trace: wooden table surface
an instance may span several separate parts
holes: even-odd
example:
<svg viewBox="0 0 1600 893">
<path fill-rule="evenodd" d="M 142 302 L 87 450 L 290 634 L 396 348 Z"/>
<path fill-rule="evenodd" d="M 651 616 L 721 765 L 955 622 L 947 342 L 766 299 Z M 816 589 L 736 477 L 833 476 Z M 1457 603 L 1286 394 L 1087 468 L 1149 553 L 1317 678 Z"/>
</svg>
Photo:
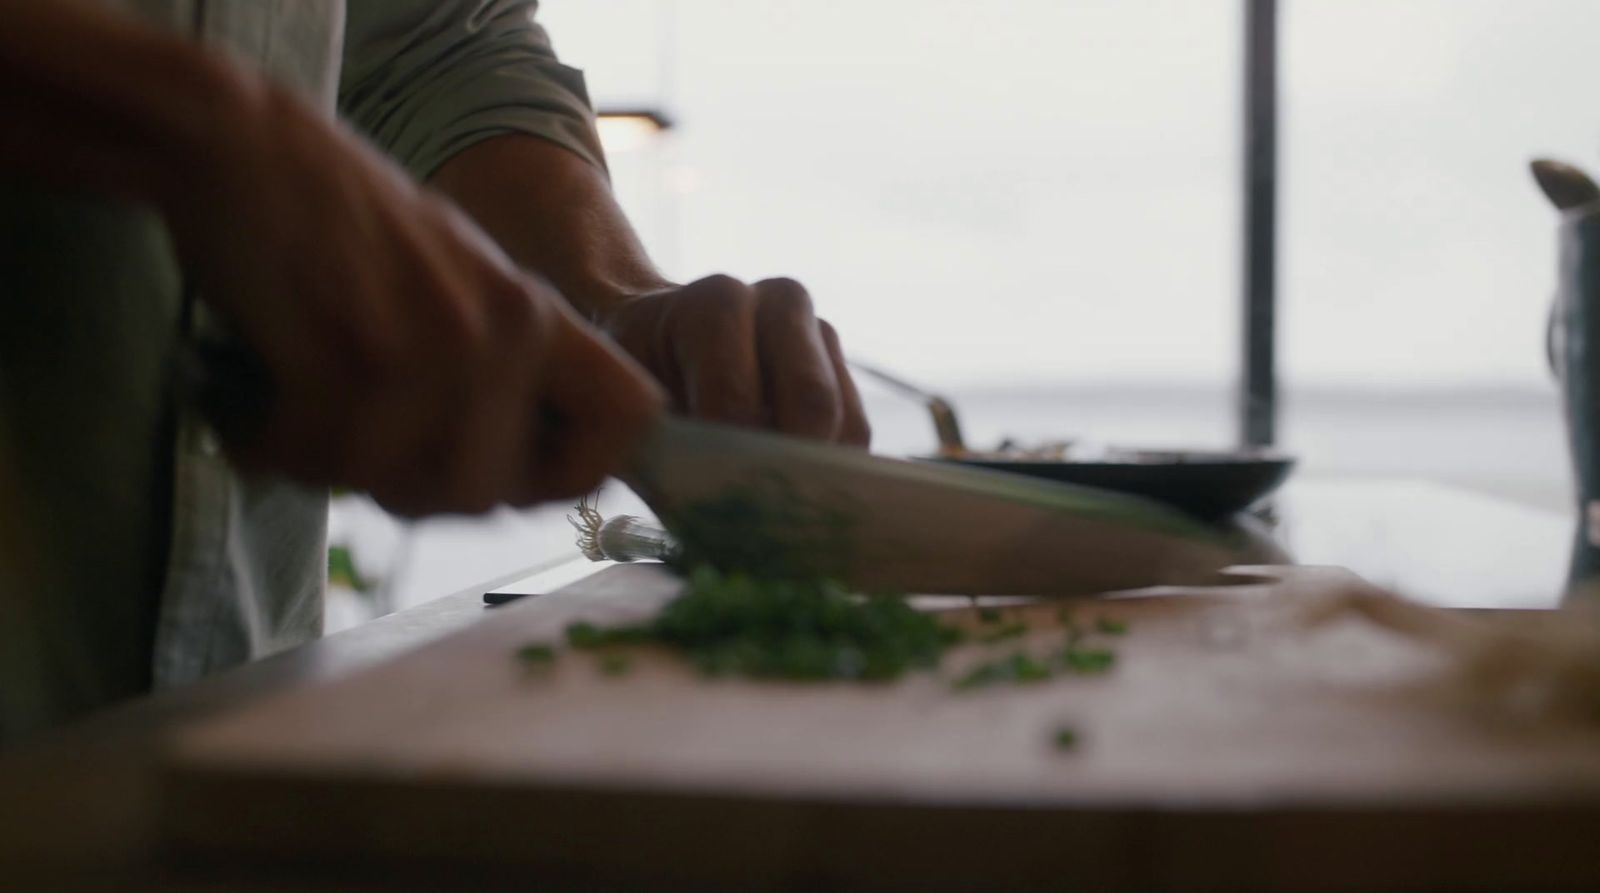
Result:
<svg viewBox="0 0 1600 893">
<path fill-rule="evenodd" d="M 0 889 L 7 889 L 7 878 L 19 878 L 19 889 L 64 887 L 70 889 L 189 889 L 186 883 L 175 882 L 157 858 L 154 821 L 159 796 L 158 757 L 174 735 L 190 725 L 277 693 L 316 685 L 390 658 L 479 621 L 486 615 L 482 592 L 510 582 L 558 587 L 592 572 L 592 564 L 576 556 L 541 564 L 238 668 L 189 687 L 139 698 L 0 751 Z M 234 879 L 217 888 L 240 889 Z M 298 881 L 284 889 L 301 889 Z"/>
<path fill-rule="evenodd" d="M 203 874 L 173 873 L 156 848 L 157 801 L 161 790 L 155 759 L 173 738 L 196 722 L 259 700 L 265 695 L 304 690 L 395 656 L 483 617 L 479 587 L 230 673 L 191 689 L 143 699 L 0 755 L 0 880 L 14 876 L 38 883 L 128 888 L 137 883 L 207 889 Z M 1302 559 L 1348 563 L 1380 582 L 1396 583 L 1429 599 L 1472 606 L 1550 606 L 1564 571 L 1567 519 L 1451 489 L 1411 482 L 1303 482 L 1285 500 L 1284 517 L 1291 549 Z M 1528 847 L 1570 839 L 1563 829 L 1593 832 L 1587 807 L 1571 822 L 1543 827 L 1505 826 L 1506 840 Z M 1376 823 L 1415 820 L 1399 813 L 1385 817 L 1381 811 L 1372 816 Z M 1260 822 L 1245 822 L 1233 831 L 1261 832 Z M 284 888 L 300 889 L 308 881 L 297 875 Z M 237 889 L 236 876 L 222 886 Z"/>
</svg>

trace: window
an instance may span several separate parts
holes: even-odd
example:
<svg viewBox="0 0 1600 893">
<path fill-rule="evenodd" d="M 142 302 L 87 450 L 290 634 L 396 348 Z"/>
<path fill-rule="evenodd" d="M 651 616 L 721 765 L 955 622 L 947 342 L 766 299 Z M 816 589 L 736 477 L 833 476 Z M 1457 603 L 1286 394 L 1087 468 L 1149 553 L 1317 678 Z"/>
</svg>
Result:
<svg viewBox="0 0 1600 893">
<path fill-rule="evenodd" d="M 1235 355 L 1237 4 L 1235 0 L 1047 3 L 1025 0 L 982 4 L 889 0 L 847 4 L 697 0 L 548 0 L 541 13 L 563 59 L 586 70 L 593 96 L 601 106 L 661 103 L 682 123 L 660 147 L 614 154 L 617 190 L 670 274 L 691 277 L 722 269 L 747 278 L 786 274 L 804 280 L 857 357 L 954 390 L 974 438 L 1088 436 L 1144 442 L 1226 442 L 1234 431 L 1228 408 Z M 884 450 L 927 450 L 932 433 L 916 408 L 879 395 L 871 406 Z"/>
<path fill-rule="evenodd" d="M 1600 116 L 1595 113 L 1600 70 L 1592 36 L 1600 32 L 1600 5 L 1581 0 L 1286 0 L 1282 13 L 1281 368 L 1287 383 L 1285 429 L 1288 444 L 1324 470 L 1434 477 L 1556 507 L 1567 507 L 1567 461 L 1555 386 L 1543 354 L 1545 315 L 1555 281 L 1555 214 L 1533 185 L 1526 164 L 1542 154 L 1592 166 L 1600 140 Z"/>
<path fill-rule="evenodd" d="M 791 275 L 806 282 L 854 355 L 943 389 L 957 400 L 971 441 L 1072 438 L 1137 446 L 1232 444 L 1238 432 L 1242 0 L 1002 0 L 981 4 L 920 0 L 803 3 L 790 0 L 545 0 L 540 14 L 565 62 L 584 68 L 599 106 L 662 109 L 678 122 L 666 137 L 612 144 L 613 183 L 655 257 L 673 277 Z M 1544 313 L 1554 282 L 1554 216 L 1532 185 L 1525 163 L 1539 154 L 1592 164 L 1600 136 L 1592 85 L 1600 82 L 1600 5 L 1587 0 L 1280 0 L 1278 344 L 1284 447 L 1302 457 L 1302 473 L 1428 477 L 1563 510 L 1571 497 L 1559 412 L 1543 354 Z M 532 560 L 533 531 L 564 537 L 559 507 L 516 527 L 517 559 L 484 544 L 469 524 L 436 521 L 423 538 L 474 561 L 413 559 L 400 605 Z M 865 385 L 881 452 L 926 452 L 933 430 L 919 407 Z"/>
</svg>

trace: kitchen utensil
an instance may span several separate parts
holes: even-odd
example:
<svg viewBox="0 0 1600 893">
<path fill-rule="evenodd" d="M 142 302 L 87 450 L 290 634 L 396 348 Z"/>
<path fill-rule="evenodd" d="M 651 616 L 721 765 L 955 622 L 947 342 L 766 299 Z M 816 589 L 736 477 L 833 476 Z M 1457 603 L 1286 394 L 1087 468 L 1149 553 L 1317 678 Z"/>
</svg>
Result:
<svg viewBox="0 0 1600 893">
<path fill-rule="evenodd" d="M 932 417 L 941 454 L 956 455 L 965 452 L 965 445 L 959 422 L 952 404 L 949 400 L 877 367 L 851 360 L 850 366 L 901 393 L 924 402 Z"/>
<path fill-rule="evenodd" d="M 962 457 L 939 457 L 941 461 L 1119 492 L 1160 501 L 1205 521 L 1221 520 L 1241 512 L 1277 489 L 1293 470 L 1294 460 L 1289 456 L 1269 450 L 1246 451 L 1206 451 L 1114 452 L 1093 461 L 1062 461 L 1000 458 L 981 455 Z"/>
<path fill-rule="evenodd" d="M 1185 451 L 1119 450 L 1090 460 L 1034 455 L 1024 450 L 975 451 L 965 448 L 953 402 L 883 369 L 851 360 L 852 367 L 909 396 L 926 402 L 940 440 L 937 454 L 929 458 L 985 469 L 1120 492 L 1162 502 L 1203 520 L 1221 520 L 1242 511 L 1274 491 L 1291 473 L 1295 461 L 1283 453 L 1262 449 L 1239 451 Z"/>
<path fill-rule="evenodd" d="M 1233 543 L 1223 535 L 1157 503 L 1121 494 L 956 465 L 891 459 L 852 449 L 671 417 L 660 425 L 627 479 L 688 553 L 701 552 L 722 564 L 758 563 L 757 572 L 777 562 L 790 572 L 832 575 L 862 589 L 928 593 L 1068 594 L 1207 580 L 1237 557 Z"/>
<path fill-rule="evenodd" d="M 1600 191 L 1588 176 L 1568 165 L 1547 161 L 1535 161 L 1531 168 L 1541 188 L 1563 214 L 1559 226 L 1560 251 L 1558 285 L 1547 332 L 1547 352 L 1553 371 L 1559 379 L 1578 500 L 1578 515 L 1569 570 L 1569 588 L 1576 592 L 1600 573 L 1600 430 L 1600 356 L 1596 356 L 1600 338 L 1600 199 Z"/>
</svg>

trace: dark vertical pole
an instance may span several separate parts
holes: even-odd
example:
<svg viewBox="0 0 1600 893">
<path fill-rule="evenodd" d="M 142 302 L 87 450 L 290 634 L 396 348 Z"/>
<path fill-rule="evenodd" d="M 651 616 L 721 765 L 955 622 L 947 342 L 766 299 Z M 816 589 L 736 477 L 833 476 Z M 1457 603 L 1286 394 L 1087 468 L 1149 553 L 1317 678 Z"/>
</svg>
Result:
<svg viewBox="0 0 1600 893">
<path fill-rule="evenodd" d="M 1244 0 L 1244 67 L 1243 200 L 1243 290 L 1242 364 L 1240 388 L 1240 439 L 1245 446 L 1271 445 L 1276 439 L 1277 388 L 1275 362 L 1276 202 L 1277 183 L 1277 0 Z"/>
</svg>

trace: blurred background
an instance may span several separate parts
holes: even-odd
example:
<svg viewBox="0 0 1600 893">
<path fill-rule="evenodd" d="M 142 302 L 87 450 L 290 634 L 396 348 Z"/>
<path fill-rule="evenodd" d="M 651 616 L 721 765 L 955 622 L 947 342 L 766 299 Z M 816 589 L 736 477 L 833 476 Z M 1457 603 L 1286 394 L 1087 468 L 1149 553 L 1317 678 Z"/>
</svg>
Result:
<svg viewBox="0 0 1600 893">
<path fill-rule="evenodd" d="M 1220 446 L 1234 443 L 1240 348 L 1242 9 L 1241 0 L 864 0 L 852 4 L 765 0 L 545 0 L 540 15 L 564 61 L 584 70 L 603 124 L 616 192 L 664 271 L 683 280 L 720 270 L 751 279 L 783 274 L 804 281 L 853 354 L 948 393 L 962 410 L 970 442 L 1077 437 L 1122 446 Z M 1563 512 L 1571 501 L 1556 390 L 1543 359 L 1544 318 L 1555 277 L 1555 217 L 1526 172 L 1536 155 L 1594 165 L 1600 141 L 1592 84 L 1600 83 L 1600 5 L 1589 0 L 1281 0 L 1278 368 L 1281 385 L 1280 445 L 1302 458 L 1300 475 L 1425 478 Z M 331 629 L 571 552 L 564 507 L 402 528 L 353 497 L 335 503 L 333 532 L 383 596 L 330 604 Z M 880 453 L 926 452 L 934 437 L 921 408 L 863 382 Z"/>
</svg>

